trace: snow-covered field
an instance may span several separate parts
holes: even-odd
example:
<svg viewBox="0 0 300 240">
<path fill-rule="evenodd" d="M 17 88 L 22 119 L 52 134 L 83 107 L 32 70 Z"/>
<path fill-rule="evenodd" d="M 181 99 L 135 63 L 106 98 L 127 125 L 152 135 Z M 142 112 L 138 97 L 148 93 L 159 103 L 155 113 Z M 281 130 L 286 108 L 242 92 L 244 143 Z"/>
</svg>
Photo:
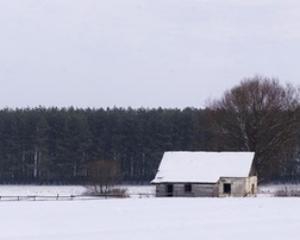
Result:
<svg viewBox="0 0 300 240">
<path fill-rule="evenodd" d="M 138 199 L 130 198 L 128 199 L 85 201 L 14 202 L 0 202 L 0 217 L 1 240 L 92 240 L 100 239 L 119 240 L 149 240 L 157 239 L 172 240 L 197 240 L 201 239 L 210 240 L 231 240 L 270 239 L 275 240 L 298 239 L 300 224 L 300 200 L 296 198 L 225 198 L 221 199 L 213 198 L 160 198 Z"/>
<path fill-rule="evenodd" d="M 77 195 L 81 195 L 89 191 L 89 189 L 83 186 L 53 186 L 31 185 L 0 185 L 0 197 L 3 196 L 54 196 L 58 195 L 63 196 Z M 259 186 L 258 197 L 269 197 L 273 196 L 276 192 L 281 190 L 296 191 L 300 191 L 300 184 L 280 184 L 276 185 L 267 185 Z M 154 196 L 155 192 L 155 187 L 152 185 L 139 186 L 129 185 L 124 185 L 116 187 L 126 189 L 129 196 L 135 198 L 145 197 L 146 194 L 149 197 Z"/>
<path fill-rule="evenodd" d="M 30 196 L 34 195 L 39 196 L 56 196 L 57 194 L 62 195 L 79 195 L 83 194 L 86 190 L 86 188 L 82 186 L 53 186 L 33 185 L 0 185 L 0 196 Z"/>
<path fill-rule="evenodd" d="M 32 185 L 0 185 L 0 196 L 50 196 L 63 195 L 61 196 L 79 195 L 83 194 L 89 190 L 89 189 L 83 186 L 54 186 Z M 154 186 L 149 185 L 143 186 L 130 186 L 124 185 L 126 186 L 116 186 L 120 188 L 126 189 L 128 194 L 133 197 L 137 197 L 141 194 L 147 194 L 152 195 L 156 192 Z"/>
<path fill-rule="evenodd" d="M 0 201 L 0 211 L 1 215 L 0 222 L 0 240 L 17 240 L 22 239 L 29 240 L 82 240 L 107 239 L 112 240 L 119 239 L 126 240 L 163 239 L 178 240 L 187 239 L 232 240 L 236 239 L 249 240 L 254 238 L 261 239 L 297 239 L 300 223 L 300 198 L 278 198 L 268 197 L 278 190 L 289 188 L 294 190 L 299 189 L 300 185 L 268 185 L 260 187 L 259 197 L 255 198 L 140 198 L 138 194 L 154 194 L 154 186 L 121 186 L 127 188 L 131 198 L 125 199 L 106 199 L 90 201 Z M 66 195 L 80 195 L 86 191 L 86 187 L 76 186 L 9 186 L 1 185 L 0 190 L 0 196 L 37 195 L 41 196 Z"/>
<path fill-rule="evenodd" d="M 295 191 L 300 192 L 300 184 L 269 184 L 267 185 L 259 186 L 259 195 L 262 196 L 272 196 L 277 193 L 275 192 L 281 191 L 290 192 Z"/>
</svg>

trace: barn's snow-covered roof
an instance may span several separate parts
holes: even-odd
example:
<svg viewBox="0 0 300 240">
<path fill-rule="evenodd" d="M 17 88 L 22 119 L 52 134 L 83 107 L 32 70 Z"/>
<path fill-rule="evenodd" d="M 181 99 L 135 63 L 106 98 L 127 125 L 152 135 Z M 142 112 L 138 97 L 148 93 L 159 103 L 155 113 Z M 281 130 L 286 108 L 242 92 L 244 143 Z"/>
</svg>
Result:
<svg viewBox="0 0 300 240">
<path fill-rule="evenodd" d="M 183 182 L 193 182 L 214 183 L 218 181 L 220 177 L 248 177 L 250 172 L 254 156 L 254 152 L 166 152 L 161 162 L 156 176 L 152 183 Z"/>
</svg>

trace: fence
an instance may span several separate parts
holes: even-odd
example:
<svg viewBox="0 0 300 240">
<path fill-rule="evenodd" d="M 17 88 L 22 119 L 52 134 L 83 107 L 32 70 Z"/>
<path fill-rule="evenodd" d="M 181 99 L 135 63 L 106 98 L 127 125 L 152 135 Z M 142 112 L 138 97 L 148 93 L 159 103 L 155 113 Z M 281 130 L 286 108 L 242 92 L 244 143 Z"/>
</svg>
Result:
<svg viewBox="0 0 300 240">
<path fill-rule="evenodd" d="M 103 193 L 105 194 L 89 195 L 58 195 L 60 194 L 50 196 L 42 195 L 11 196 L 6 195 L 0 196 L 0 201 L 63 201 L 84 200 L 98 200 L 103 199 L 122 198 L 126 198 L 130 197 L 139 198 L 147 198 L 154 197 L 154 194 L 146 193 L 141 193 L 131 194 L 128 196 L 126 196 L 118 194 L 107 194 Z"/>
</svg>

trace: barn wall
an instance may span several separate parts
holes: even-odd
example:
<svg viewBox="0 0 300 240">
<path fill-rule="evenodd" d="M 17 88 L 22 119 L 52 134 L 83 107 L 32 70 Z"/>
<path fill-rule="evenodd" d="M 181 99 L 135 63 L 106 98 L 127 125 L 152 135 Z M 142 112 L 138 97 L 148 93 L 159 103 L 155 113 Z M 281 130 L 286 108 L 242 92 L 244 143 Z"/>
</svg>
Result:
<svg viewBox="0 0 300 240">
<path fill-rule="evenodd" d="M 165 197 L 167 195 L 166 190 L 166 185 L 164 184 L 156 184 L 156 196 L 159 197 Z"/>
<path fill-rule="evenodd" d="M 256 176 L 252 176 L 252 177 L 247 178 L 246 183 L 246 190 L 249 196 L 256 196 L 257 192 L 257 178 Z"/>
<path fill-rule="evenodd" d="M 219 179 L 218 183 L 215 184 L 211 183 L 192 183 L 192 187 L 191 192 L 185 192 L 185 183 L 170 183 L 173 187 L 173 192 L 172 196 L 175 197 L 227 197 L 225 196 L 237 197 L 256 196 L 257 190 L 257 179 L 256 175 L 251 177 L 242 178 L 224 177 Z M 163 183 L 159 184 L 156 184 L 156 197 L 165 197 L 169 195 L 167 192 L 167 187 L 168 183 Z M 224 193 L 224 184 L 227 183 L 231 185 L 231 190 L 230 194 Z"/>
<path fill-rule="evenodd" d="M 228 196 L 239 197 L 252 196 L 256 196 L 257 190 L 257 177 L 253 176 L 255 177 L 239 178 L 234 178 L 224 177 L 220 178 L 219 183 L 219 197 L 224 197 Z M 231 192 L 230 194 L 224 193 L 224 184 L 227 183 L 231 184 Z"/>
<path fill-rule="evenodd" d="M 219 197 L 232 196 L 241 197 L 245 196 L 246 192 L 245 186 L 246 184 L 246 178 L 237 178 L 222 177 L 219 181 Z M 231 192 L 230 194 L 224 193 L 224 184 L 231 184 Z"/>
<path fill-rule="evenodd" d="M 194 184 L 193 187 L 193 192 L 195 197 L 216 197 L 217 195 L 217 191 L 218 189 L 217 184 Z"/>
<path fill-rule="evenodd" d="M 201 184 L 197 183 L 191 183 L 192 187 L 191 192 L 186 192 L 185 189 L 185 184 L 183 183 L 173 183 L 173 196 L 176 197 L 212 197 L 217 196 L 218 189 L 218 185 L 216 184 L 205 183 Z M 164 197 L 168 196 L 167 189 L 167 183 L 163 183 L 165 184 L 157 184 L 156 187 L 156 196 L 159 197 Z"/>
</svg>

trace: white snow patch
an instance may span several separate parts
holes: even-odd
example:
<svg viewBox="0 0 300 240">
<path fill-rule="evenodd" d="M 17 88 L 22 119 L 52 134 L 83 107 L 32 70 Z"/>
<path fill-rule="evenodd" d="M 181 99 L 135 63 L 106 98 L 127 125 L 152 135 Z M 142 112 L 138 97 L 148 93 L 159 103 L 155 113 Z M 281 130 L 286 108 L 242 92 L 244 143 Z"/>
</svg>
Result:
<svg viewBox="0 0 300 240">
<path fill-rule="evenodd" d="M 70 195 L 76 196 L 85 194 L 89 190 L 85 186 L 71 185 L 59 185 L 55 186 L 47 185 L 0 185 L 0 197 L 7 196 L 58 196 L 56 195 L 63 196 L 72 196 Z M 151 185 L 120 185 L 115 188 L 127 189 L 127 194 L 131 197 L 153 197 L 155 193 L 155 186 Z"/>
<path fill-rule="evenodd" d="M 277 193 L 281 191 L 282 192 L 290 193 L 295 192 L 300 192 L 300 184 L 293 184 L 289 183 L 291 184 L 268 184 L 260 185 L 258 189 L 258 195 L 261 196 L 273 196 Z"/>
<path fill-rule="evenodd" d="M 278 240 L 287 239 L 296 239 L 299 234 L 300 220 L 300 213 L 299 200 L 294 198 L 241 198 L 237 199 L 227 198 L 220 199 L 212 198 L 182 198 L 164 199 L 153 198 L 149 199 L 134 199 L 62 202 L 0 202 L 1 220 L 0 218 L 1 234 L 0 240 L 17 240 L 22 239 L 29 240 L 83 240 L 107 239 L 112 240 L 151 240 L 155 239 L 174 240 L 186 239 L 191 240 L 205 239 L 216 240 L 253 240 L 253 238 Z"/>
<path fill-rule="evenodd" d="M 79 195 L 83 194 L 86 190 L 87 189 L 83 186 L 67 185 L 60 186 L 62 185 L 50 185 L 52 186 L 46 185 L 48 186 L 42 185 L 0 185 L 0 196 L 45 196 L 66 195 L 66 196 L 73 195 Z"/>
</svg>

